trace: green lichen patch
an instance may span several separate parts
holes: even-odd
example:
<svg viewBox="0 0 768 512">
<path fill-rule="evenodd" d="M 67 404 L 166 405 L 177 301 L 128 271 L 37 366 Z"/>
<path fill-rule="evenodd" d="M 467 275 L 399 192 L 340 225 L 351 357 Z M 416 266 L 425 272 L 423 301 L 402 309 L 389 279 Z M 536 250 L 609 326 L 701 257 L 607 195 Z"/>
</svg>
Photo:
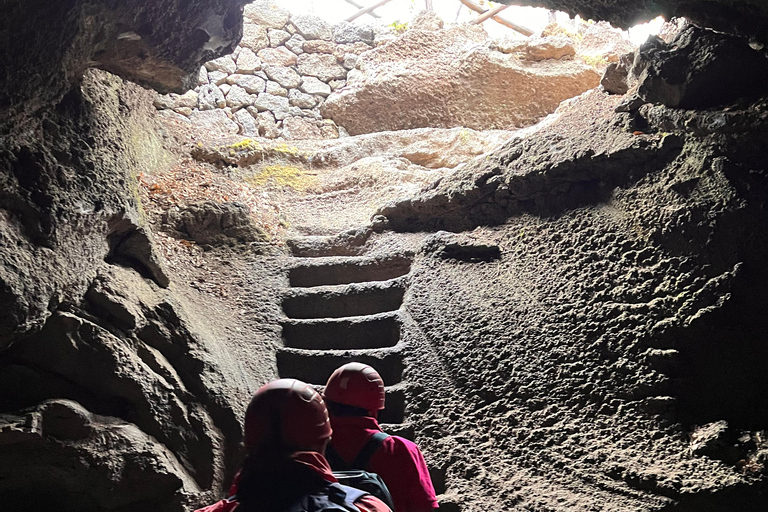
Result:
<svg viewBox="0 0 768 512">
<path fill-rule="evenodd" d="M 285 165 L 269 165 L 256 174 L 245 178 L 246 182 L 255 187 L 275 187 L 290 188 L 300 192 L 306 192 L 319 189 L 320 185 L 317 174 L 300 167 Z"/>
</svg>

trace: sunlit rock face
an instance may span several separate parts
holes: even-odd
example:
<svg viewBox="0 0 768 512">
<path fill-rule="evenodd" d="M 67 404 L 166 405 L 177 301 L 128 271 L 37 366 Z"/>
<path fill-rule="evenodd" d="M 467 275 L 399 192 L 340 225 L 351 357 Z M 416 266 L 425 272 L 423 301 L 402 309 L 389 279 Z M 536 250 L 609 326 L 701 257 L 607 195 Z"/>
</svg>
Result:
<svg viewBox="0 0 768 512">
<path fill-rule="evenodd" d="M 378 131 L 430 127 L 445 127 L 464 126 L 475 129 L 502 129 L 528 126 L 555 110 L 559 103 L 596 86 L 599 80 L 598 72 L 582 60 L 573 59 L 574 49 L 570 46 L 571 55 L 547 51 L 538 57 L 527 52 L 505 53 L 489 48 L 490 40 L 480 27 L 462 26 L 433 31 L 410 29 L 401 38 L 363 54 L 348 78 L 346 87 L 330 95 L 321 109 L 322 113 L 344 127 L 353 135 Z"/>
</svg>

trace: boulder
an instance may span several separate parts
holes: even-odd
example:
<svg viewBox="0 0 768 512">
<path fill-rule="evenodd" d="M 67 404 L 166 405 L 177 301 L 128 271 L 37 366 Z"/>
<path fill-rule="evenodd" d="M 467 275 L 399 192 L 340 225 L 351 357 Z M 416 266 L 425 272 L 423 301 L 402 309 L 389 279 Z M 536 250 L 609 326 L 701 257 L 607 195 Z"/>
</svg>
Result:
<svg viewBox="0 0 768 512">
<path fill-rule="evenodd" d="M 304 52 L 303 45 L 306 40 L 304 37 L 299 34 L 293 34 L 289 40 L 285 42 L 285 47 L 295 54 L 299 55 Z"/>
<path fill-rule="evenodd" d="M 250 95 L 245 89 L 237 85 L 232 85 L 226 96 L 226 103 L 228 107 L 236 108 L 240 108 L 254 104 L 254 96 Z"/>
<path fill-rule="evenodd" d="M 159 110 L 172 109 L 177 107 L 178 99 L 179 95 L 172 93 L 170 94 L 166 94 L 156 95 L 153 102 L 154 106 Z"/>
<path fill-rule="evenodd" d="M 191 204 L 183 208 L 175 208 L 166 213 L 163 219 L 164 225 L 176 236 L 184 237 L 201 245 L 232 245 L 256 242 L 264 240 L 265 236 L 255 225 L 250 217 L 250 211 L 247 206 L 237 202 L 225 203 L 218 203 L 209 201 Z"/>
<path fill-rule="evenodd" d="M 358 55 L 353 54 L 349 53 L 344 55 L 343 63 L 343 67 L 349 70 L 354 68 L 359 58 Z"/>
<path fill-rule="evenodd" d="M 201 66 L 199 71 L 198 74 L 197 85 L 199 86 L 206 85 L 210 82 L 208 82 L 207 70 L 205 66 Z"/>
<path fill-rule="evenodd" d="M 339 130 L 335 123 L 331 120 L 321 120 L 321 124 L 319 126 L 322 138 L 327 139 L 334 139 L 339 138 Z"/>
<path fill-rule="evenodd" d="M 226 81 L 229 75 L 227 73 L 220 71 L 213 71 L 208 73 L 208 80 L 210 84 L 216 85 L 220 85 L 227 82 Z"/>
<path fill-rule="evenodd" d="M 237 133 L 239 129 L 238 125 L 230 119 L 222 109 L 218 108 L 213 110 L 201 111 L 193 111 L 189 117 L 193 125 L 206 129 L 228 133 Z"/>
<path fill-rule="evenodd" d="M 273 95 L 287 97 L 288 95 L 288 90 L 282 87 L 279 83 L 270 80 L 266 82 L 266 88 L 265 92 Z"/>
<path fill-rule="evenodd" d="M 260 51 L 257 54 L 265 66 L 276 66 L 289 67 L 295 65 L 297 61 L 297 56 L 285 47 L 279 47 L 277 48 L 267 48 Z"/>
<path fill-rule="evenodd" d="M 242 48 L 237 58 L 236 65 L 236 72 L 242 74 L 251 74 L 262 69 L 262 62 L 250 48 Z"/>
<path fill-rule="evenodd" d="M 328 96 L 331 92 L 331 87 L 327 84 L 321 81 L 315 77 L 303 77 L 299 89 L 304 92 L 308 94 L 324 96 Z"/>
<path fill-rule="evenodd" d="M 231 85 L 236 85 L 240 87 L 250 94 L 257 94 L 265 91 L 265 80 L 259 77 L 251 75 L 245 75 L 236 74 L 228 76 L 228 83 Z"/>
<path fill-rule="evenodd" d="M 289 89 L 298 87 L 301 82 L 301 76 L 296 71 L 291 68 L 282 66 L 265 66 L 264 71 L 269 78 L 279 84 L 283 87 Z"/>
<path fill-rule="evenodd" d="M 337 62 L 336 56 L 332 55 L 320 53 L 312 54 L 306 53 L 299 56 L 297 60 L 297 66 L 298 72 L 302 75 L 315 77 L 325 82 L 336 79 L 345 79 L 347 76 L 347 70 Z"/>
<path fill-rule="evenodd" d="M 210 71 L 219 71 L 224 73 L 229 74 L 235 73 L 237 67 L 234 60 L 231 55 L 227 55 L 211 61 L 205 63 L 205 67 Z"/>
<path fill-rule="evenodd" d="M 338 44 L 342 44 L 362 42 L 372 45 L 374 40 L 374 30 L 369 26 L 353 24 L 349 22 L 343 21 L 333 26 L 333 41 Z"/>
<path fill-rule="evenodd" d="M 289 115 L 289 101 L 287 97 L 276 96 L 266 93 L 260 93 L 253 104 L 259 111 L 268 111 L 272 112 L 276 119 L 281 120 Z"/>
<path fill-rule="evenodd" d="M 246 136 L 258 136 L 258 125 L 256 121 L 247 109 L 241 109 L 234 113 L 234 121 L 239 125 L 240 129 L 239 133 Z"/>
<path fill-rule="evenodd" d="M 277 47 L 282 45 L 286 42 L 291 38 L 291 34 L 283 30 L 273 29 L 268 29 L 268 37 L 271 47 Z"/>
<path fill-rule="evenodd" d="M 243 12 L 243 17 L 246 22 L 269 28 L 282 29 L 288 23 L 290 16 L 289 12 L 279 7 L 275 2 L 268 0 L 259 0 L 245 6 Z"/>
<path fill-rule="evenodd" d="M 239 45 L 243 48 L 247 48 L 255 52 L 256 52 L 269 47 L 269 41 L 267 28 L 252 24 L 245 24 L 243 27 L 243 35 Z"/>
<path fill-rule="evenodd" d="M 628 70 L 624 64 L 619 62 L 620 63 L 610 63 L 607 67 L 601 79 L 600 84 L 605 90 L 611 94 L 625 94 L 628 90 L 627 78 Z"/>
<path fill-rule="evenodd" d="M 567 37 L 550 36 L 552 37 L 533 37 L 528 40 L 525 46 L 525 51 L 529 59 L 536 61 L 548 59 L 559 59 L 567 57 L 572 57 L 577 53 L 572 40 Z"/>
<path fill-rule="evenodd" d="M 291 105 L 299 107 L 303 109 L 311 109 L 317 105 L 317 101 L 314 96 L 304 93 L 297 89 L 292 89 L 288 95 L 289 101 Z"/>
<path fill-rule="evenodd" d="M 299 15 L 297 16 L 292 16 L 290 21 L 299 33 L 307 40 L 318 39 L 327 40 L 329 41 L 333 39 L 333 30 L 330 24 L 317 16 L 309 15 Z"/>
<path fill-rule="evenodd" d="M 490 50 L 488 38 L 482 28 L 474 26 L 459 26 L 437 31 L 410 30 L 397 40 L 362 54 L 355 70 L 350 71 L 344 88 L 331 94 L 321 108 L 322 115 L 343 126 L 353 135 L 385 130 L 398 130 L 420 127 L 443 127 L 464 126 L 477 129 L 504 129 L 531 125 L 555 110 L 561 101 L 578 95 L 598 85 L 600 76 L 592 67 L 576 60 L 550 60 L 538 62 L 522 62 L 513 56 Z"/>
<path fill-rule="evenodd" d="M 309 53 L 319 53 L 334 54 L 339 46 L 333 43 L 333 42 L 321 40 L 312 40 L 304 42 L 302 47 L 304 52 Z"/>
<path fill-rule="evenodd" d="M 285 139 L 292 140 L 319 139 L 323 137 L 320 129 L 315 122 L 301 117 L 297 117 L 289 116 L 284 119 L 282 127 L 281 134 Z"/>
<path fill-rule="evenodd" d="M 258 112 L 257 111 L 256 118 L 258 125 L 258 134 L 263 137 L 272 139 L 277 138 L 280 134 L 276 119 L 272 113 L 268 111 Z"/>
</svg>

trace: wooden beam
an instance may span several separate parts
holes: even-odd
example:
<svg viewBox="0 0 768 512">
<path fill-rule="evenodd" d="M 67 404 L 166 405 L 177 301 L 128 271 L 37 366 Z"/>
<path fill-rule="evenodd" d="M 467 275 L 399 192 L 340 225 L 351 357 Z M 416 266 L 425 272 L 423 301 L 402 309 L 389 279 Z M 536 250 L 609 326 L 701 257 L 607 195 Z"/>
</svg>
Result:
<svg viewBox="0 0 768 512">
<path fill-rule="evenodd" d="M 477 18 L 471 21 L 470 24 L 480 24 L 488 19 L 493 17 L 505 9 L 509 7 L 509 5 L 503 4 L 489 10 L 482 14 Z"/>
<path fill-rule="evenodd" d="M 365 7 L 354 0 L 345 0 L 347 3 L 359 9 L 363 9 Z M 372 11 L 366 14 L 378 19 L 382 17 L 376 13 Z"/>
<path fill-rule="evenodd" d="M 534 32 L 526 27 L 516 24 L 500 16 L 492 16 L 493 20 L 526 36 L 531 36 Z M 488 11 L 472 0 L 460 0 L 461 3 L 477 13 L 483 14 Z"/>
<path fill-rule="evenodd" d="M 391 1 L 392 0 L 381 0 L 366 8 L 361 9 L 355 14 L 346 19 L 347 22 L 351 22 L 359 17 L 369 13 L 373 11 L 377 8 Z"/>
</svg>

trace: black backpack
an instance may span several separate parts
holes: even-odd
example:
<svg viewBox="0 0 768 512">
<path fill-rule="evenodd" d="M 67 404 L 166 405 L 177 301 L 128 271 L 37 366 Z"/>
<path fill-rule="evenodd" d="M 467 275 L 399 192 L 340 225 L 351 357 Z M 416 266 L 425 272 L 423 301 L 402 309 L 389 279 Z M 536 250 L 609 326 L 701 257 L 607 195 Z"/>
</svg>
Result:
<svg viewBox="0 0 768 512">
<path fill-rule="evenodd" d="M 284 512 L 360 512 L 354 503 L 363 496 L 369 494 L 366 491 L 337 483 L 328 483 L 323 489 L 316 493 L 303 496 L 287 508 L 281 510 Z M 225 500 L 225 506 L 229 504 L 235 504 L 235 509 L 225 508 L 212 508 L 224 502 L 220 502 L 211 507 L 210 506 L 195 512 L 203 512 L 211 508 L 213 510 L 231 510 L 231 512 L 239 512 L 244 511 L 244 506 L 237 504 L 237 496 L 235 495 Z"/>
<path fill-rule="evenodd" d="M 328 512 L 332 511 L 355 512 L 359 512 L 359 510 L 354 504 L 359 498 L 369 493 L 363 490 L 340 484 L 334 483 L 330 483 L 323 492 L 316 494 L 305 496 L 301 500 L 284 511 L 287 512 Z"/>
<path fill-rule="evenodd" d="M 331 444 L 326 449 L 326 458 L 334 471 L 333 474 L 342 485 L 360 489 L 380 499 L 392 510 L 394 510 L 393 500 L 387 486 L 378 474 L 366 471 L 370 459 L 389 435 L 383 432 L 378 432 L 372 435 L 351 464 L 346 463 Z"/>
</svg>

